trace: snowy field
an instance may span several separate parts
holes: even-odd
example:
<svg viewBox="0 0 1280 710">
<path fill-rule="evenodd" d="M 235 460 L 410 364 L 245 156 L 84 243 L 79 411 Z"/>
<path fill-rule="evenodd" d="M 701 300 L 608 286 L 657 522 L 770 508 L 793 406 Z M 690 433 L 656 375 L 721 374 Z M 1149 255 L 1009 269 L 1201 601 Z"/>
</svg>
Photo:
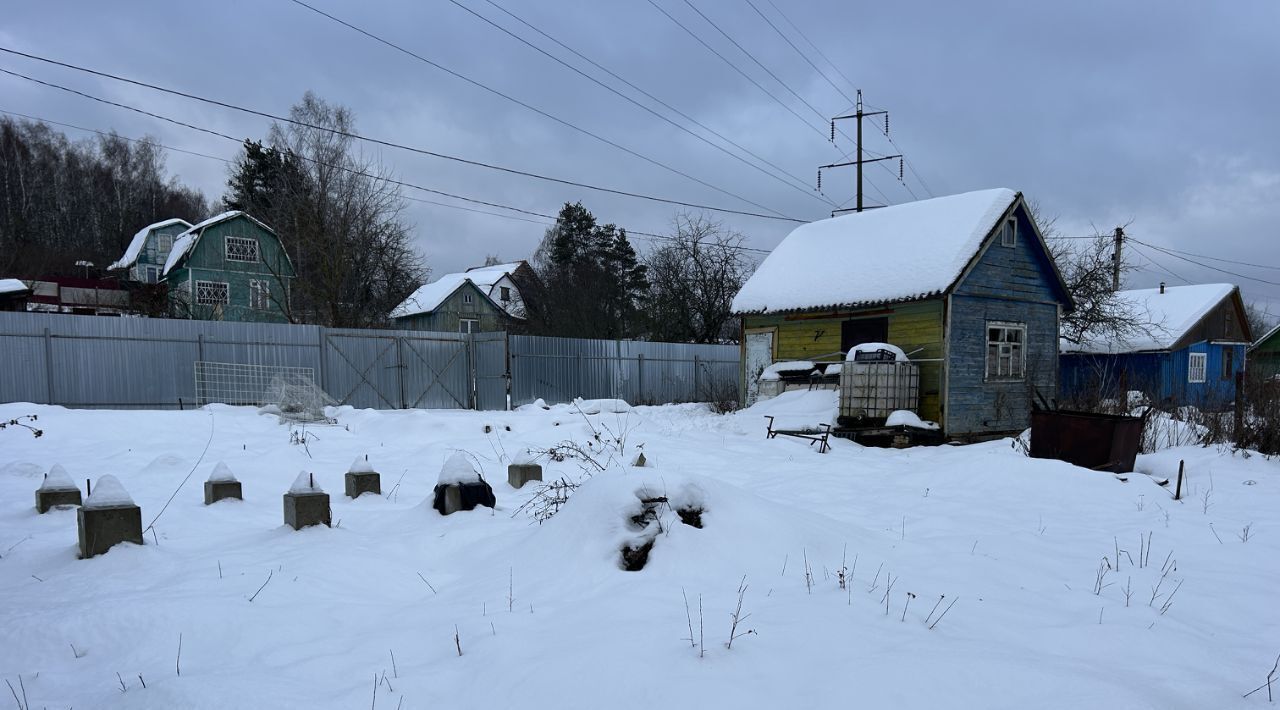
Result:
<svg viewBox="0 0 1280 710">
<path fill-rule="evenodd" d="M 338 425 L 306 427 L 306 446 L 290 443 L 297 430 L 253 409 L 218 406 L 187 412 L 81 411 L 26 404 L 0 404 L 0 420 L 37 413 L 41 438 L 12 427 L 0 432 L 0 673 L 7 682 L 0 707 L 37 708 L 857 708 L 1269 708 L 1265 691 L 1240 697 L 1265 681 L 1280 648 L 1280 462 L 1200 448 L 1177 448 L 1139 457 L 1139 471 L 1172 479 L 1185 458 L 1189 492 L 1181 503 L 1147 475 L 1113 476 L 1022 456 L 1007 440 L 972 446 L 880 451 L 837 440 L 825 456 L 799 440 L 765 440 L 763 414 L 780 412 L 800 422 L 829 420 L 833 394 L 803 392 L 724 417 L 693 404 L 584 415 L 565 406 L 509 412 L 332 410 Z M 52 464 L 63 464 L 75 481 L 116 474 L 150 523 L 177 490 L 144 546 L 122 545 L 93 560 L 77 560 L 75 511 L 34 512 L 33 493 Z M 522 508 L 535 491 L 508 487 L 504 464 L 524 450 L 592 440 L 624 437 L 626 451 L 595 454 L 610 469 L 589 479 L 554 517 L 539 526 Z M 458 450 L 471 453 L 496 491 L 499 506 L 443 517 L 430 508 L 431 492 L 445 459 Z M 282 495 L 303 469 L 331 494 L 334 527 L 294 531 L 282 525 Z M 363 455 L 382 475 L 383 497 L 343 498 L 343 473 Z M 246 500 L 202 505 L 202 484 L 221 461 L 242 481 Z M 702 529 L 683 524 L 669 507 L 644 531 L 629 521 L 654 494 L 702 511 Z M 655 542 L 644 570 L 620 569 L 620 548 L 648 538 Z M 582 479 L 585 461 L 543 459 L 547 478 Z M 738 637 L 726 648 L 744 577 Z M 626 466 L 641 445 L 650 467 Z"/>
</svg>

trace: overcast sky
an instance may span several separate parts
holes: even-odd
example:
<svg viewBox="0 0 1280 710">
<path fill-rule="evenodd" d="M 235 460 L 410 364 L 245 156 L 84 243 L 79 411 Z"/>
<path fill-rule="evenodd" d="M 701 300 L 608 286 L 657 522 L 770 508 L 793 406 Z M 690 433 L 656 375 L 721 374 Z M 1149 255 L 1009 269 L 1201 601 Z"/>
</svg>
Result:
<svg viewBox="0 0 1280 710">
<path fill-rule="evenodd" d="M 614 0 L 551 2 L 496 0 L 503 8 L 772 164 L 757 170 L 639 108 L 470 14 L 475 11 L 753 164 L 758 161 L 594 68 L 483 0 L 362 1 L 310 0 L 315 7 L 655 162 L 649 162 L 443 72 L 287 0 L 7 3 L 0 34 L 4 46 L 282 115 L 307 90 L 353 109 L 362 135 L 555 177 L 706 205 L 813 220 L 853 197 L 851 169 L 824 174 L 824 196 L 812 191 L 817 166 L 842 160 L 853 141 L 827 142 L 826 118 L 848 109 L 857 86 L 868 104 L 889 109 L 892 146 L 868 120 L 866 146 L 877 154 L 904 152 L 912 168 L 900 184 L 896 160 L 868 168 L 867 202 L 897 202 L 997 186 L 1018 189 L 1053 215 L 1062 234 L 1079 235 L 1129 222 L 1128 235 L 1151 245 L 1250 264 L 1242 265 L 1136 247 L 1139 270 L 1126 286 L 1227 281 L 1280 316 L 1280 3 L 1268 0 L 1221 2 L 945 2 L 925 3 L 750 0 L 805 56 L 792 47 L 744 0 Z M 600 219 L 640 231 L 665 233 L 677 207 L 505 174 L 394 149 L 365 146 L 405 182 L 546 214 L 579 199 Z M 414 202 L 406 213 L 419 248 L 437 274 L 480 263 L 490 253 L 506 259 L 527 258 L 540 240 L 545 225 Z M 232 158 L 237 146 L 227 141 L 0 74 L 0 108 L 133 137 L 151 136 L 168 146 Z M 0 66 L 233 135 L 262 139 L 268 121 L 1 53 Z M 213 199 L 221 194 L 227 167 L 218 161 L 171 152 L 169 169 Z M 770 249 L 794 226 L 792 222 L 718 214 L 755 247 Z M 723 56 L 719 58 L 654 6 L 654 2 Z M 458 201 L 406 189 L 406 196 L 474 207 Z M 1214 265 L 1260 281 L 1214 271 L 1192 261 Z"/>
</svg>

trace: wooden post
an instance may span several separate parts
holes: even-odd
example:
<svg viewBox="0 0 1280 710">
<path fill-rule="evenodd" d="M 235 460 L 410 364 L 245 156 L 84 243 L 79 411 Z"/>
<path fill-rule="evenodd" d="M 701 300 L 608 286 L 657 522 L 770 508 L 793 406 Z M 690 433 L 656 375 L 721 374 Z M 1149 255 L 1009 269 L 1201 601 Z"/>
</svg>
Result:
<svg viewBox="0 0 1280 710">
<path fill-rule="evenodd" d="M 1180 460 L 1178 474 L 1175 491 L 1175 500 L 1180 500 L 1184 473 L 1185 460 Z"/>
<path fill-rule="evenodd" d="M 1235 375 L 1234 423 L 1233 436 L 1234 443 L 1238 446 L 1244 441 L 1244 371 L 1237 371 Z"/>
</svg>

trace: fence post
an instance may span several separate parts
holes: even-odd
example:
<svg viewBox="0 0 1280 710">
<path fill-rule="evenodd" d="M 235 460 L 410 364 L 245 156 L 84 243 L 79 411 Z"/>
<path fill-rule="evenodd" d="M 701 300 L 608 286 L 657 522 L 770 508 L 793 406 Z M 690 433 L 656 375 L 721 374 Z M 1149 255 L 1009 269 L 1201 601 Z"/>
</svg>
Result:
<svg viewBox="0 0 1280 710">
<path fill-rule="evenodd" d="M 640 352 L 637 356 L 638 373 L 637 382 L 638 380 L 637 394 L 636 398 L 638 403 L 644 403 L 644 354 Z"/>
<path fill-rule="evenodd" d="M 1235 373 L 1234 425 L 1233 432 L 1233 440 L 1236 445 L 1240 446 L 1244 439 L 1244 403 L 1245 389 L 1244 378 L 1245 374 L 1242 370 Z"/>
<path fill-rule="evenodd" d="M 699 381 L 700 359 L 696 353 L 693 359 L 693 365 L 694 369 L 693 374 L 693 398 L 689 401 L 696 402 L 701 401 L 699 391 Z"/>
<path fill-rule="evenodd" d="M 398 384 L 400 404 L 400 409 L 407 409 L 405 390 L 405 373 L 407 365 L 403 356 L 404 337 L 395 336 L 398 379 Z"/>
<path fill-rule="evenodd" d="M 54 397 L 54 374 L 53 369 L 52 338 L 50 329 L 46 327 L 43 332 L 45 347 L 45 351 L 47 403 L 51 405 L 55 404 Z"/>
</svg>

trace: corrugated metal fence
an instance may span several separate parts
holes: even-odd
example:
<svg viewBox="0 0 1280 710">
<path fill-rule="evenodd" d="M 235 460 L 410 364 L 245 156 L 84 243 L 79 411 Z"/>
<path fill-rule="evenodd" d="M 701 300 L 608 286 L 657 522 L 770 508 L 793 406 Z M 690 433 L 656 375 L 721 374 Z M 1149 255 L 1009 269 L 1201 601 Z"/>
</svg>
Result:
<svg viewBox="0 0 1280 710">
<path fill-rule="evenodd" d="M 176 408 L 196 404 L 195 362 L 312 369 L 317 383 L 339 403 L 372 408 L 467 408 L 497 410 L 534 401 L 563 402 L 579 396 L 589 398 L 614 397 L 638 404 L 737 399 L 738 349 L 734 346 L 567 339 L 490 333 L 467 334 L 393 330 L 350 330 L 311 326 L 0 312 L 0 400 L 58 404 L 73 407 L 136 408 Z"/>
</svg>

